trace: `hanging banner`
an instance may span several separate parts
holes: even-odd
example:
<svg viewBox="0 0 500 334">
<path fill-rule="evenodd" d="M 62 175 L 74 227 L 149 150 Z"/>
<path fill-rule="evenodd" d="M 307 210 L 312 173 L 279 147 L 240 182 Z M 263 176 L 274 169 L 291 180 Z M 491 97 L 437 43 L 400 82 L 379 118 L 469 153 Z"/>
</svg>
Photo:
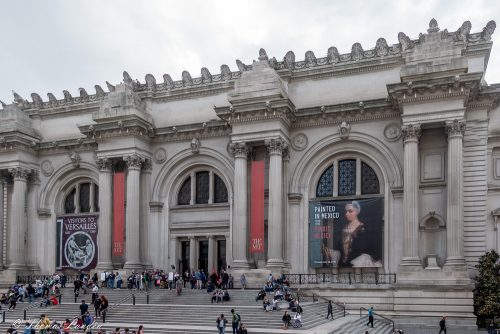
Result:
<svg viewBox="0 0 500 334">
<path fill-rule="evenodd" d="M 309 202 L 309 263 L 311 268 L 337 268 L 360 267 L 382 267 L 384 214 L 384 202 L 382 197 L 367 199 L 349 200 L 313 201 Z"/>
<path fill-rule="evenodd" d="M 94 269 L 97 263 L 97 240 L 98 226 L 97 224 L 98 216 L 94 215 L 87 215 L 89 216 L 67 217 L 57 218 L 58 231 L 60 231 L 59 244 L 61 248 L 58 253 L 60 257 L 59 261 L 61 269 L 70 268 L 81 270 L 87 270 Z"/>
<path fill-rule="evenodd" d="M 252 161 L 251 166 L 251 212 L 250 245 L 250 253 L 252 254 L 259 253 L 264 254 L 264 193 L 265 161 Z"/>
<path fill-rule="evenodd" d="M 124 172 L 115 172 L 114 176 L 113 189 L 113 256 L 123 256 L 124 252 L 124 241 L 125 207 L 125 176 Z"/>
</svg>

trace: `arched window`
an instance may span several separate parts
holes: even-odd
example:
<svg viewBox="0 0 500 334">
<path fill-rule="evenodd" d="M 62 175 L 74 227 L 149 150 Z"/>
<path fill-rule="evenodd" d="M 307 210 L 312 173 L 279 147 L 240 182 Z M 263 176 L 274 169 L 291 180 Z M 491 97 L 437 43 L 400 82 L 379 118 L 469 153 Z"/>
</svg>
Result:
<svg viewBox="0 0 500 334">
<path fill-rule="evenodd" d="M 211 171 L 197 171 L 199 172 L 194 172 L 185 180 L 180 189 L 178 194 L 177 201 L 177 205 L 207 204 L 220 203 L 228 203 L 228 192 L 223 180 L 218 175 Z M 194 184 L 192 184 L 192 180 L 194 180 Z"/>
<path fill-rule="evenodd" d="M 99 201 L 98 194 L 98 187 L 96 183 L 90 182 L 80 182 L 71 187 L 66 196 L 64 202 L 64 213 L 67 214 L 90 213 L 97 212 L 99 211 L 98 202 Z"/>
<path fill-rule="evenodd" d="M 334 160 L 333 163 L 326 168 L 320 177 L 316 187 L 316 197 L 326 197 L 349 196 L 376 194 L 380 194 L 380 184 L 376 173 L 367 163 L 359 159 L 350 159 Z"/>
</svg>

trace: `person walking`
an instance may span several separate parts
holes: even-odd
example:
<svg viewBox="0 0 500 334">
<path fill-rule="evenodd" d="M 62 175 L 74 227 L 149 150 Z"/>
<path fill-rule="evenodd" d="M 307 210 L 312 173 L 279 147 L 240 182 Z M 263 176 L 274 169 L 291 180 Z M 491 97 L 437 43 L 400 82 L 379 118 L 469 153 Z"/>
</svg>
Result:
<svg viewBox="0 0 500 334">
<path fill-rule="evenodd" d="M 331 299 L 328 303 L 327 310 L 327 315 L 326 319 L 328 319 L 330 315 L 332 320 L 333 320 L 333 307 Z"/>
<path fill-rule="evenodd" d="M 80 309 L 82 317 L 86 312 L 87 312 L 89 307 L 88 304 L 85 303 L 85 300 L 82 300 L 81 302 Z"/>
<path fill-rule="evenodd" d="M 439 323 L 440 329 L 439 334 L 441 334 L 443 331 L 444 333 L 445 334 L 447 333 L 446 326 L 446 316 L 443 316 Z"/>
<path fill-rule="evenodd" d="M 236 334 L 236 330 L 238 329 L 239 324 L 241 320 L 241 318 L 239 314 L 234 311 L 234 309 L 231 309 L 232 319 L 231 318 L 232 326 L 232 333 L 235 334 Z M 222 302 L 222 299 L 221 300 Z"/>
<path fill-rule="evenodd" d="M 371 325 L 371 328 L 374 328 L 374 312 L 373 307 L 370 307 L 368 310 L 368 321 L 367 326 Z"/>
<path fill-rule="evenodd" d="M 17 298 L 16 294 L 12 292 L 10 296 L 9 297 L 10 305 L 8 309 L 10 310 L 12 310 L 10 309 L 15 310 L 17 302 Z"/>
<path fill-rule="evenodd" d="M 243 291 L 246 287 L 246 283 L 247 284 L 245 275 L 242 273 L 240 277 L 240 283 Z"/>
<path fill-rule="evenodd" d="M 220 317 L 218 317 L 216 321 L 218 330 L 219 330 L 219 334 L 225 334 L 225 327 L 227 323 L 227 321 L 224 317 L 224 314 L 221 314 Z"/>
</svg>

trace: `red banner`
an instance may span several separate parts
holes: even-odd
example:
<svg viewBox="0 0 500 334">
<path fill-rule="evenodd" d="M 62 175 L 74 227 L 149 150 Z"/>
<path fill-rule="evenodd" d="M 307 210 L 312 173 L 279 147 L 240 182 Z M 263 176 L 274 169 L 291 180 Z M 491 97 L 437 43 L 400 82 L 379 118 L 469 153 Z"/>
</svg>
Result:
<svg viewBox="0 0 500 334">
<path fill-rule="evenodd" d="M 251 217 L 250 240 L 250 253 L 264 253 L 264 188 L 265 166 L 264 161 L 252 161 L 251 166 Z"/>
<path fill-rule="evenodd" d="M 124 250 L 124 237 L 125 205 L 125 176 L 124 172 L 116 172 L 114 175 L 113 198 L 113 256 L 123 256 Z"/>
</svg>

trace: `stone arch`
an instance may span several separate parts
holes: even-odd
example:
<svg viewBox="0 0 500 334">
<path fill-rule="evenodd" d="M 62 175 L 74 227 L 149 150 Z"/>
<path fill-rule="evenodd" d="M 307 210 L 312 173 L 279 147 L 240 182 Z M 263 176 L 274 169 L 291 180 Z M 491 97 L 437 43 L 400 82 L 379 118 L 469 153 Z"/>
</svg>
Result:
<svg viewBox="0 0 500 334">
<path fill-rule="evenodd" d="M 228 198 L 232 198 L 234 168 L 229 160 L 217 151 L 207 148 L 200 148 L 200 152 L 194 156 L 190 149 L 182 151 L 173 157 L 160 171 L 153 185 L 152 198 L 153 201 L 164 202 L 167 197 L 170 202 L 181 184 L 180 178 L 186 177 L 186 171 L 189 170 L 199 169 L 202 165 L 218 173 L 225 183 L 228 191 Z"/>
<path fill-rule="evenodd" d="M 77 169 L 70 163 L 64 165 L 60 168 L 52 175 L 43 188 L 40 193 L 39 203 L 39 208 L 52 210 L 54 214 L 58 214 L 62 212 L 62 201 L 71 186 L 75 183 L 81 180 L 90 180 L 97 184 L 99 177 L 97 167 L 87 162 L 81 162 L 79 168 Z"/>
<path fill-rule="evenodd" d="M 444 265 L 446 258 L 446 224 L 444 218 L 434 212 L 430 212 L 420 219 L 419 224 L 419 256 L 424 262 L 424 266 L 432 268 Z"/>
</svg>

